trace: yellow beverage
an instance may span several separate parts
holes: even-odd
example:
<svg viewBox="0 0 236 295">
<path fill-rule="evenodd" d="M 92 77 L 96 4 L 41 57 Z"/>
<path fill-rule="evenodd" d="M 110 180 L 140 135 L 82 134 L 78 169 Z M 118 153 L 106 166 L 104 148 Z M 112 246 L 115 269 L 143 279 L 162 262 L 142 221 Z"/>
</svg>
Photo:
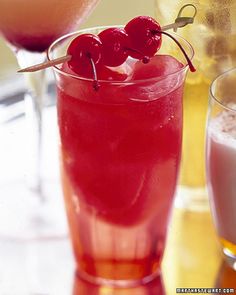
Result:
<svg viewBox="0 0 236 295">
<path fill-rule="evenodd" d="M 184 102 L 184 125 L 183 144 L 182 165 L 180 182 L 189 186 L 194 187 L 203 186 L 205 185 L 204 166 L 204 155 L 203 151 L 204 143 L 205 125 L 208 101 L 207 96 L 210 82 L 205 79 L 203 75 L 201 75 L 192 82 L 190 81 L 186 81 L 185 89 Z"/>
<path fill-rule="evenodd" d="M 189 25 L 184 28 L 178 29 L 177 33 L 183 36 L 193 45 L 195 52 L 194 64 L 197 68 L 197 72 L 188 76 L 185 87 L 184 102 L 184 125 L 183 144 L 182 165 L 180 179 L 180 184 L 186 187 L 194 189 L 205 187 L 205 157 L 204 153 L 205 131 L 209 87 L 212 80 L 219 74 L 226 70 L 236 66 L 236 2 L 229 0 L 216 1 L 210 0 L 187 1 L 177 0 L 173 0 L 166 5 L 166 1 L 156 0 L 156 19 L 163 25 L 173 22 L 177 16 L 179 9 L 187 3 L 193 3 L 197 8 L 198 12 L 193 25 Z M 189 7 L 184 11 L 182 16 L 189 16 L 193 15 L 193 8 Z"/>
</svg>

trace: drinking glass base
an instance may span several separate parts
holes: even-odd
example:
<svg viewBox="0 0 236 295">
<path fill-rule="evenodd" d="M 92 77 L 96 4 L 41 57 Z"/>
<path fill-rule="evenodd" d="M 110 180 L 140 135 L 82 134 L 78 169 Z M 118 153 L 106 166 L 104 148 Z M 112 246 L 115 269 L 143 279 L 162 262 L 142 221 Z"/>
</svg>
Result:
<svg viewBox="0 0 236 295">
<path fill-rule="evenodd" d="M 235 270 L 236 270 L 236 257 L 229 249 L 225 248 L 223 248 L 223 253 L 226 261 L 229 266 Z"/>
<path fill-rule="evenodd" d="M 0 187 L 0 239 L 15 240 L 20 241 L 39 239 L 58 238 L 67 236 L 67 226 L 63 206 L 63 202 L 60 191 L 59 184 L 55 181 L 43 181 L 43 189 L 41 194 L 29 189 L 23 181 L 19 180 L 18 181 L 2 184 Z"/>
<path fill-rule="evenodd" d="M 175 201 L 175 207 L 192 211 L 199 212 L 209 211 L 209 204 L 207 191 L 205 187 L 196 187 L 194 188 L 186 186 L 180 185 L 177 187 L 177 191 Z"/>
<path fill-rule="evenodd" d="M 117 279 L 109 279 L 100 277 L 96 277 L 91 275 L 80 269 L 78 269 L 76 274 L 81 279 L 93 284 L 97 285 L 113 287 L 122 288 L 131 288 L 136 287 L 147 284 L 156 279 L 156 278 L 161 276 L 161 272 L 160 269 L 159 269 L 153 273 L 145 277 L 138 279 L 123 279 L 125 280 Z"/>
</svg>

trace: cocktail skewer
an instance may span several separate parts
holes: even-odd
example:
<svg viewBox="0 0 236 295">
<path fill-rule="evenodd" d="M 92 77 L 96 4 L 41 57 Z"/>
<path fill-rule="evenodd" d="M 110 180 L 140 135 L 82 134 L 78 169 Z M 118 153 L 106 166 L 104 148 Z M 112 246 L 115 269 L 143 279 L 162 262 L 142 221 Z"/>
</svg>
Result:
<svg viewBox="0 0 236 295">
<path fill-rule="evenodd" d="M 168 25 L 162 27 L 162 31 L 166 31 L 172 29 L 176 32 L 178 28 L 180 28 L 184 27 L 189 24 L 192 24 L 196 15 L 197 11 L 196 7 L 192 4 L 186 4 L 181 8 L 175 21 L 175 22 Z M 70 60 L 71 59 L 71 55 L 67 55 L 55 59 L 38 64 L 25 68 L 18 70 L 19 73 L 26 72 L 33 72 L 45 69 L 49 67 L 61 64 Z M 189 6 L 190 6 L 194 8 L 194 15 L 191 17 L 182 17 L 181 15 L 183 11 L 184 8 L 188 7 Z"/>
<path fill-rule="evenodd" d="M 65 62 L 70 60 L 71 59 L 71 55 L 68 55 L 64 56 L 57 58 L 53 60 L 48 61 L 38 64 L 22 69 L 18 70 L 18 73 L 25 72 L 33 72 L 45 69 L 49 67 L 64 63 Z"/>
</svg>

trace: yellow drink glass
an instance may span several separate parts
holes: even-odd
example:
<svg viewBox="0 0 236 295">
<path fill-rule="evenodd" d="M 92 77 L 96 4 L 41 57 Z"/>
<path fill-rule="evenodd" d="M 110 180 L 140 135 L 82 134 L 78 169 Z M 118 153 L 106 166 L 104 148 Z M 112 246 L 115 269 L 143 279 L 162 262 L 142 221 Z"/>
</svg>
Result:
<svg viewBox="0 0 236 295">
<path fill-rule="evenodd" d="M 193 209 L 199 209 L 208 208 L 207 197 L 205 189 L 205 157 L 204 153 L 205 129 L 209 87 L 212 80 L 220 73 L 233 67 L 236 63 L 236 2 L 231 0 L 197 0 L 187 2 L 195 5 L 198 11 L 193 25 L 189 25 L 183 28 L 178 29 L 178 33 L 190 41 L 195 50 L 195 56 L 194 63 L 197 68 L 197 72 L 193 75 L 189 75 L 185 84 L 184 103 L 184 118 L 183 145 L 182 164 L 180 178 L 180 198 L 176 198 L 181 202 L 181 206 Z M 181 7 L 186 4 L 186 1 L 180 0 L 173 0 L 166 6 L 166 1 L 156 0 L 156 19 L 163 25 L 173 22 L 177 16 L 177 14 Z M 190 6 L 184 9 L 182 16 L 189 16 L 193 15 L 193 8 Z"/>
</svg>

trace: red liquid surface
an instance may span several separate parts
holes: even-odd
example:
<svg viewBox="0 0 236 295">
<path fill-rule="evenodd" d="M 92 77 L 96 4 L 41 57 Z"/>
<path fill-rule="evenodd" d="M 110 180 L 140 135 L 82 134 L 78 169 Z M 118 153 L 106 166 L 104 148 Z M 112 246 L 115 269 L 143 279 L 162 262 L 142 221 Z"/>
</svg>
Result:
<svg viewBox="0 0 236 295">
<path fill-rule="evenodd" d="M 168 218 L 171 207 L 177 179 L 177 175 L 180 157 L 182 125 L 182 100 L 183 82 L 174 89 L 164 89 L 165 95 L 153 93 L 153 101 L 136 101 L 129 98 L 144 99 L 155 85 L 146 82 L 120 86 L 102 84 L 98 92 L 94 91 L 90 82 L 80 81 L 69 81 L 64 75 L 58 88 L 58 111 L 61 142 L 62 170 L 64 193 L 71 233 L 76 257 L 82 270 L 93 276 L 99 276 L 114 279 L 136 279 L 152 274 L 159 267 L 164 248 Z"/>
</svg>

